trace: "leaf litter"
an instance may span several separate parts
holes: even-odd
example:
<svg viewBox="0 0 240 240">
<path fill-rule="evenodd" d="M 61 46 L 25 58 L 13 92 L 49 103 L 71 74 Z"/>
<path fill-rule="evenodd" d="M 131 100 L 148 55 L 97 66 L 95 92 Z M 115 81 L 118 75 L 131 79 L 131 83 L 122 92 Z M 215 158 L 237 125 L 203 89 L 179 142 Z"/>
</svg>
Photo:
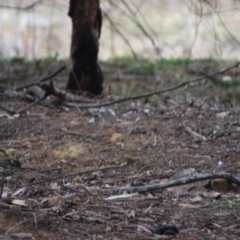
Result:
<svg viewBox="0 0 240 240">
<path fill-rule="evenodd" d="M 4 158 L 7 154 L 15 154 L 24 168 L 5 180 L 0 207 L 0 234 L 6 234 L 13 238 L 46 239 L 169 239 L 169 235 L 160 235 L 155 232 L 157 226 L 173 226 L 168 233 L 173 233 L 172 229 L 177 229 L 175 239 L 238 239 L 240 235 L 239 226 L 240 195 L 238 185 L 223 179 L 206 180 L 186 185 L 140 192 L 126 190 L 132 188 L 164 183 L 184 177 L 191 177 L 197 174 L 212 174 L 220 172 L 226 172 L 238 177 L 240 166 L 239 154 L 240 148 L 239 142 L 240 114 L 238 98 L 232 95 L 238 93 L 221 87 L 213 88 L 207 84 L 196 83 L 192 86 L 144 99 L 120 103 L 116 105 L 88 110 L 71 107 L 65 108 L 53 105 L 36 104 L 16 118 L 1 109 L 0 116 L 0 157 Z M 106 75 L 105 88 L 112 87 L 112 94 L 108 98 L 117 99 L 122 84 L 128 86 L 128 79 L 137 86 L 141 84 L 134 75 L 126 76 L 123 73 L 121 81 L 114 79 L 109 70 L 114 66 L 105 65 Z M 7 109 L 23 109 L 26 104 L 25 100 L 16 95 L 12 96 L 1 94 L 1 105 Z M 149 91 L 174 86 L 174 79 L 167 82 L 156 83 L 152 80 L 153 76 L 146 76 L 144 80 Z M 21 79 L 17 75 L 8 83 L 0 84 L 5 90 L 31 83 L 31 79 Z M 59 87 L 63 87 L 68 73 L 63 72 L 55 79 Z M 14 71 L 14 64 L 3 66 L 3 73 L 7 76 L 9 67 Z M 56 69 L 62 64 L 52 63 L 51 69 Z M 186 79 L 193 73 L 185 72 Z M 178 74 L 176 68 L 176 73 L 172 72 L 171 77 Z M 35 66 L 28 65 L 33 71 Z M 17 206 L 16 210 L 12 210 L 13 206 Z M 237 74 L 234 70 L 233 77 Z"/>
</svg>

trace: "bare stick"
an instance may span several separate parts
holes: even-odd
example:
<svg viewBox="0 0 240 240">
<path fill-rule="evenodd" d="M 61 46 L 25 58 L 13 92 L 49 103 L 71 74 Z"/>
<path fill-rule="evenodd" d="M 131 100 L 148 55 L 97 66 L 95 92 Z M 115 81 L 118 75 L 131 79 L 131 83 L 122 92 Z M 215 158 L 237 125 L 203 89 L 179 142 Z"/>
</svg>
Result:
<svg viewBox="0 0 240 240">
<path fill-rule="evenodd" d="M 120 103 L 138 99 L 152 97 L 150 96 L 161 94 L 167 92 L 173 91 L 183 87 L 191 83 L 202 81 L 204 79 L 209 78 L 215 76 L 219 74 L 222 74 L 228 71 L 237 67 L 240 63 L 240 62 L 239 62 L 235 64 L 235 65 L 218 72 L 213 73 L 200 77 L 190 80 L 184 82 L 178 85 L 176 85 L 172 87 L 156 91 L 145 94 L 135 96 L 127 98 L 120 99 L 115 101 L 103 103 L 101 104 L 92 104 L 80 105 L 82 104 L 77 105 L 76 103 L 72 103 L 66 102 L 65 104 L 68 106 L 75 106 L 82 108 L 82 109 L 87 108 L 98 108 L 112 105 Z"/>
<path fill-rule="evenodd" d="M 35 98 L 42 98 L 40 97 L 44 94 L 48 94 L 48 96 L 52 95 L 56 97 L 60 100 L 67 101 L 71 101 L 85 103 L 92 103 L 97 101 L 93 99 L 90 99 L 84 96 L 80 96 L 74 95 L 66 91 L 55 87 L 52 81 L 48 81 L 50 82 L 39 83 L 39 84 L 28 88 L 27 93 L 28 93 Z"/>
<path fill-rule="evenodd" d="M 29 186 L 35 185 L 47 182 L 50 182 L 61 178 L 72 177 L 85 174 L 86 173 L 96 172 L 101 171 L 115 169 L 119 169 L 124 167 L 127 165 L 122 165 L 118 166 L 115 166 L 103 168 L 93 169 L 88 170 L 72 174 L 70 174 L 62 176 L 58 176 L 54 178 L 47 179 L 40 181 L 32 183 L 25 185 L 26 186 L 24 187 Z"/>
<path fill-rule="evenodd" d="M 15 114 L 15 112 L 5 108 L 6 107 L 4 107 L 0 105 L 0 109 L 1 109 L 9 113 L 10 114 Z"/>
<path fill-rule="evenodd" d="M 4 8 L 16 10 L 29 10 L 31 9 L 42 2 L 42 0 L 38 0 L 40 1 L 37 1 L 25 7 L 10 6 L 6 5 L 0 5 L 0 8 Z"/>
<path fill-rule="evenodd" d="M 213 179 L 222 178 L 229 181 L 234 183 L 238 185 L 240 185 L 240 178 L 234 176 L 234 175 L 224 172 L 220 172 L 222 173 L 208 174 L 199 174 L 189 177 L 182 178 L 175 180 L 170 181 L 162 183 L 144 186 L 138 187 L 118 187 L 114 189 L 117 190 L 121 190 L 133 192 L 144 192 L 160 190 L 166 188 L 176 186 L 183 185 L 191 183 L 200 181 Z"/>
<path fill-rule="evenodd" d="M 39 99 L 38 99 L 32 103 L 21 109 L 16 112 L 17 113 L 19 114 L 27 110 L 33 106 L 39 103 L 44 100 L 47 96 L 45 94 L 44 96 Z"/>
<path fill-rule="evenodd" d="M 192 136 L 200 139 L 204 141 L 208 140 L 207 139 L 206 137 L 192 130 L 191 128 L 187 127 L 185 128 L 185 132 L 186 132 Z"/>
<path fill-rule="evenodd" d="M 54 77 L 64 70 L 66 67 L 67 66 L 62 66 L 61 68 L 54 73 L 34 83 L 29 84 L 16 88 L 15 91 L 18 91 L 23 89 L 26 88 L 36 85 L 40 83 L 48 80 Z"/>
</svg>

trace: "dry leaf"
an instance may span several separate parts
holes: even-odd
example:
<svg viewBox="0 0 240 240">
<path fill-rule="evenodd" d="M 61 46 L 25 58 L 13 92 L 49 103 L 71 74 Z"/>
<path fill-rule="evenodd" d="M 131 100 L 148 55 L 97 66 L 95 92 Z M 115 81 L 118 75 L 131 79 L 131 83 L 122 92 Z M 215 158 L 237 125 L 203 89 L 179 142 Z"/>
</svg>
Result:
<svg viewBox="0 0 240 240">
<path fill-rule="evenodd" d="M 70 127 L 72 127 L 81 126 L 82 122 L 74 120 L 73 119 L 70 123 Z"/>
<path fill-rule="evenodd" d="M 194 197 L 189 200 L 193 203 L 198 203 L 202 201 L 204 199 L 198 195 Z"/>
<path fill-rule="evenodd" d="M 70 145 L 63 145 L 59 146 L 55 149 L 52 152 L 52 156 L 55 158 L 76 158 L 80 156 L 85 156 L 89 154 L 89 152 L 87 148 L 86 148 L 81 144 L 74 144 L 74 143 Z"/>
<path fill-rule="evenodd" d="M 9 148 L 11 149 L 7 149 L 5 152 L 8 157 L 14 157 L 16 152 L 15 149 Z"/>
<path fill-rule="evenodd" d="M 139 232 L 144 232 L 151 233 L 153 232 L 144 226 L 140 225 L 138 225 L 137 230 Z"/>
<path fill-rule="evenodd" d="M 54 196 L 47 199 L 46 203 L 47 207 L 58 207 L 63 206 L 65 202 L 63 197 L 60 195 L 56 195 L 58 196 Z"/>
<path fill-rule="evenodd" d="M 96 186 L 87 186 L 85 187 L 90 193 L 95 194 L 99 191 L 100 191 L 100 187 Z"/>
<path fill-rule="evenodd" d="M 77 212 L 73 210 L 72 212 L 68 213 L 63 216 L 64 219 L 67 219 L 70 220 L 68 219 L 76 221 L 80 219 L 80 217 L 78 213 L 79 212 Z"/>
<path fill-rule="evenodd" d="M 35 239 L 31 233 L 15 233 L 10 235 L 16 238 L 18 238 L 22 240 L 23 239 Z"/>
<path fill-rule="evenodd" d="M 73 180 L 74 185 L 75 184 L 79 184 L 83 182 L 83 180 L 81 176 L 76 176 Z"/>
<path fill-rule="evenodd" d="M 113 133 L 113 134 L 110 140 L 113 142 L 117 143 L 121 143 L 124 142 L 124 136 L 120 133 Z"/>
<path fill-rule="evenodd" d="M 135 218 L 135 214 L 136 215 L 134 210 L 129 210 L 131 211 L 125 211 L 126 216 L 129 218 Z"/>
<path fill-rule="evenodd" d="M 218 113 L 216 115 L 217 118 L 225 118 L 229 116 L 230 112 L 228 111 L 224 112 Z"/>
<path fill-rule="evenodd" d="M 23 206 L 27 206 L 26 201 L 27 200 L 14 199 L 10 202 L 13 204 Z"/>
<path fill-rule="evenodd" d="M 212 191 L 210 192 L 206 192 L 202 194 L 204 196 L 202 197 L 209 198 L 218 199 L 222 196 L 221 195 L 219 192 Z"/>
<path fill-rule="evenodd" d="M 133 164 L 135 161 L 136 160 L 132 157 L 127 155 L 127 156 L 124 157 L 123 162 L 124 163 L 126 163 L 128 165 Z"/>
<path fill-rule="evenodd" d="M 200 205 L 194 205 L 181 203 L 177 205 L 184 208 L 198 209 L 199 207 L 200 209 Z"/>
<path fill-rule="evenodd" d="M 169 170 L 165 170 L 163 173 L 165 177 L 172 177 L 176 172 L 176 171 L 172 169 L 167 169 Z"/>
</svg>

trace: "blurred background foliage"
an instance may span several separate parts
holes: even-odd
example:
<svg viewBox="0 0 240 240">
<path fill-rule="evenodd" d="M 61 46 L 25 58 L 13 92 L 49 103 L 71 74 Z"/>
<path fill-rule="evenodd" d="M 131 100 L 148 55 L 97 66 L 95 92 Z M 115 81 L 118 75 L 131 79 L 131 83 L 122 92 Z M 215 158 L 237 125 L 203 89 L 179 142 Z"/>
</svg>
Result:
<svg viewBox="0 0 240 240">
<path fill-rule="evenodd" d="M 185 58 L 192 58 L 238 59 L 240 56 L 240 32 L 238 28 L 238 24 L 240 19 L 240 0 L 170 0 L 101 0 L 101 5 L 103 13 L 103 21 L 99 58 L 103 60 L 122 57 L 131 57 L 158 59 Z M 71 36 L 71 23 L 70 19 L 67 15 L 68 9 L 68 1 L 64 0 L 0 0 L 0 58 L 5 59 L 13 58 L 36 59 L 42 58 L 61 59 L 67 59 L 69 55 Z"/>
</svg>

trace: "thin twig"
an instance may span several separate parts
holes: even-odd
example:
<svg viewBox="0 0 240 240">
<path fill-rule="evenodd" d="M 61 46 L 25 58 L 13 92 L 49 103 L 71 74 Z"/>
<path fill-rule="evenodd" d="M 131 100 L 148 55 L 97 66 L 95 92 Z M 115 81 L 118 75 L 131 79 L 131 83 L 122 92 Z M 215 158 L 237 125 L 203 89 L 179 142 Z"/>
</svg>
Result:
<svg viewBox="0 0 240 240">
<path fill-rule="evenodd" d="M 44 0 L 40 0 L 38 1 L 37 1 L 25 7 L 10 6 L 6 5 L 0 5 L 0 8 L 4 8 L 16 10 L 29 10 L 31 9 L 42 2 Z"/>
<path fill-rule="evenodd" d="M 209 74 L 190 80 L 184 82 L 175 86 L 168 88 L 152 92 L 145 94 L 135 96 L 127 98 L 120 99 L 115 101 L 98 104 L 88 104 L 84 105 L 73 103 L 65 102 L 65 105 L 70 106 L 77 106 L 83 109 L 86 108 L 97 108 L 104 107 L 117 104 L 120 103 L 143 98 L 148 98 L 152 96 L 176 90 L 185 86 L 191 83 L 193 83 L 201 81 L 204 79 L 209 78 L 215 76 L 219 74 L 222 74 L 230 70 L 239 66 L 240 64 L 240 62 L 239 62 L 235 64 L 235 65 L 218 72 L 213 73 Z"/>
<path fill-rule="evenodd" d="M 44 96 L 39 99 L 38 99 L 32 103 L 21 109 L 16 112 L 16 113 L 20 114 L 25 111 L 32 107 L 33 106 L 39 103 L 44 100 L 47 96 L 45 94 Z"/>
<path fill-rule="evenodd" d="M 54 77 L 64 70 L 66 67 L 65 65 L 63 66 L 58 70 L 52 74 L 34 83 L 29 84 L 16 88 L 15 91 L 18 91 L 23 89 L 26 88 L 36 85 L 40 83 L 48 80 Z"/>
<path fill-rule="evenodd" d="M 40 181 L 32 183 L 25 185 L 25 187 L 39 184 L 47 182 L 50 182 L 61 178 L 72 177 L 85 174 L 86 173 L 90 173 L 100 171 L 110 170 L 113 169 L 117 169 L 125 167 L 127 165 L 123 165 L 119 166 L 115 166 L 103 168 L 101 168 L 89 170 L 84 171 L 72 174 L 70 174 L 62 176 L 58 176 L 54 178 L 47 179 Z"/>
<path fill-rule="evenodd" d="M 200 139 L 204 141 L 208 140 L 207 139 L 206 137 L 194 131 L 189 127 L 186 127 L 185 129 L 185 133 L 186 132 L 192 136 Z"/>
<path fill-rule="evenodd" d="M 1 109 L 9 113 L 10 114 L 15 114 L 15 112 L 5 108 L 6 107 L 4 107 L 0 105 L 0 109 Z"/>
</svg>

